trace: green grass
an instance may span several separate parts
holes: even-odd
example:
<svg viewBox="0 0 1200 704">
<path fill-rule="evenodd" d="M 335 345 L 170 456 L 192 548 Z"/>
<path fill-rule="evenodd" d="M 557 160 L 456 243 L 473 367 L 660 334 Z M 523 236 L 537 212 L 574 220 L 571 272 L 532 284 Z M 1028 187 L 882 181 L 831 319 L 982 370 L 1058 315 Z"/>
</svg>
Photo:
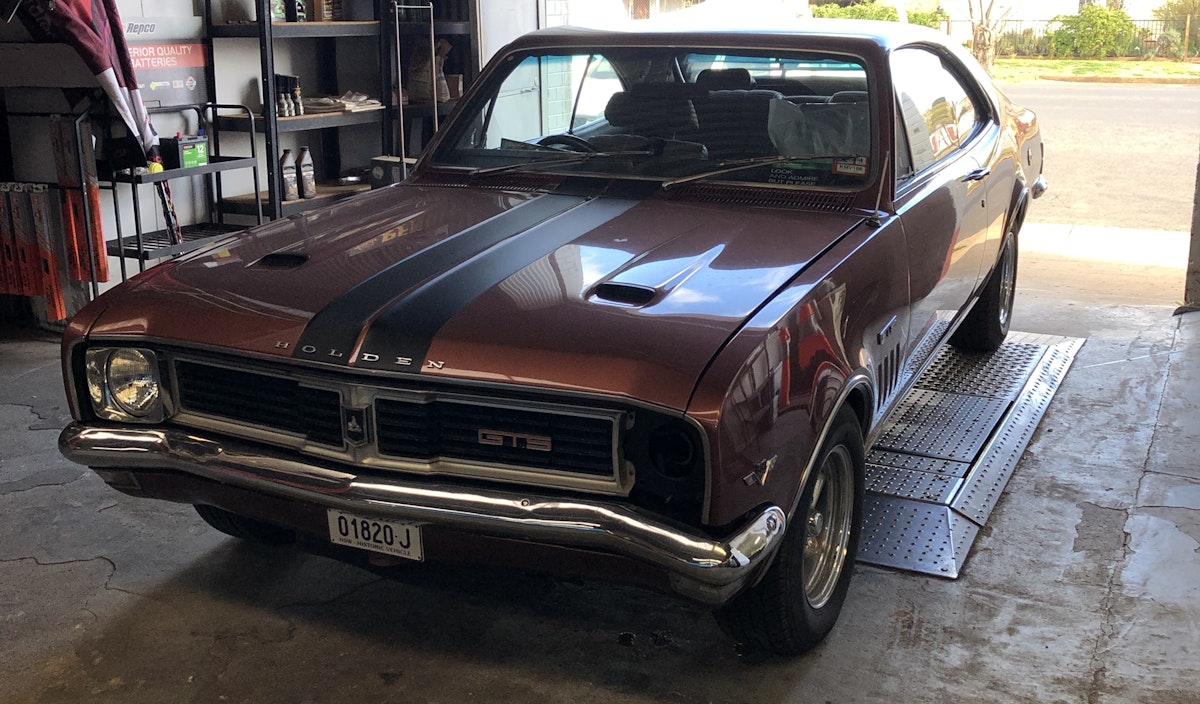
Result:
<svg viewBox="0 0 1200 704">
<path fill-rule="evenodd" d="M 1160 81 L 1200 81 L 1200 61 L 1195 60 L 1187 61 L 1121 59 L 1103 60 L 1059 59 L 997 59 L 991 75 L 997 80 L 1004 82 L 1022 82 L 1053 78 L 1096 78 L 1102 80 Z"/>
</svg>

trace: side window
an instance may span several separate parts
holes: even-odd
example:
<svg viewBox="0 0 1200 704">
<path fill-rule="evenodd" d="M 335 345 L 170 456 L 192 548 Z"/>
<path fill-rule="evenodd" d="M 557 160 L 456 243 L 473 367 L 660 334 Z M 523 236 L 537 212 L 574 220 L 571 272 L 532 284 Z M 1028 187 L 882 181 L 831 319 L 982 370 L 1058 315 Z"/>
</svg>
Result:
<svg viewBox="0 0 1200 704">
<path fill-rule="evenodd" d="M 925 49 L 912 47 L 897 50 L 893 54 L 891 60 L 897 103 L 904 131 L 908 138 L 913 170 L 920 171 L 953 152 L 970 138 L 980 114 L 974 101 L 959 79 L 943 65 L 939 56 Z"/>
</svg>

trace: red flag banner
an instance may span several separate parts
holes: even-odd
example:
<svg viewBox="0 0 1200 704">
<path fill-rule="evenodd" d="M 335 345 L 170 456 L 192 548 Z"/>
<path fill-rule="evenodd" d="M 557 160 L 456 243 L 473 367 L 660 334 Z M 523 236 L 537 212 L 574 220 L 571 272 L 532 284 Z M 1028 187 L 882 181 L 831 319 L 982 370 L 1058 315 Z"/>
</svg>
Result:
<svg viewBox="0 0 1200 704">
<path fill-rule="evenodd" d="M 153 144 L 153 134 L 138 86 L 115 0 L 24 0 L 17 13 L 36 40 L 65 43 L 73 47 L 93 73 L 129 130 L 147 152 Z"/>
</svg>

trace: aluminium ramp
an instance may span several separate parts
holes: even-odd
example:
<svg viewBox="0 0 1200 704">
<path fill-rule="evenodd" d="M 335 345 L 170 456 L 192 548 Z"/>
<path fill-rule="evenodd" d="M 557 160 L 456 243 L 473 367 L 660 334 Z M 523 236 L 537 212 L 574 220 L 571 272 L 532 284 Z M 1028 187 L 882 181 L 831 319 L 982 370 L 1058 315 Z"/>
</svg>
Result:
<svg viewBox="0 0 1200 704">
<path fill-rule="evenodd" d="M 983 527 L 1082 343 L 1082 339 L 1013 332 L 995 353 L 969 354 L 944 346 L 894 413 L 868 453 L 862 537 L 856 558 L 861 562 L 957 579 L 979 530 Z"/>
</svg>

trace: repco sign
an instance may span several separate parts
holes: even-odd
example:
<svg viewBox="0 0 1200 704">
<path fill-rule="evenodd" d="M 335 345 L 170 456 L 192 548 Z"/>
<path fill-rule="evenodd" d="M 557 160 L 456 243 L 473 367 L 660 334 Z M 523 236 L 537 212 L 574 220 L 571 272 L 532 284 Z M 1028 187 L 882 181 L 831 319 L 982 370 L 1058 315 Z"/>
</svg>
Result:
<svg viewBox="0 0 1200 704">
<path fill-rule="evenodd" d="M 137 36 L 145 34 L 151 34 L 155 32 L 157 28 L 157 23 L 149 22 L 128 22 L 125 31 L 126 36 Z"/>
</svg>

